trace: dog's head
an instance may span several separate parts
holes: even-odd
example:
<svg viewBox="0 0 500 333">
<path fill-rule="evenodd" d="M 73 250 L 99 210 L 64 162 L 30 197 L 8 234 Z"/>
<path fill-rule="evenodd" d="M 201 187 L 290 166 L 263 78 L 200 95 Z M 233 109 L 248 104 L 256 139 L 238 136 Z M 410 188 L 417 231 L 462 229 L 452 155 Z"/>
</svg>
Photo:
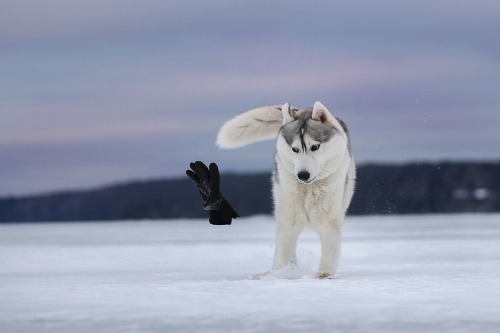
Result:
<svg viewBox="0 0 500 333">
<path fill-rule="evenodd" d="M 344 123 L 333 116 L 323 104 L 317 101 L 312 109 L 299 109 L 293 108 L 287 103 L 282 106 L 283 122 L 277 142 L 277 153 L 285 168 L 296 176 L 300 182 L 307 184 L 326 177 L 336 171 L 347 153 L 349 144 L 347 129 Z"/>
</svg>

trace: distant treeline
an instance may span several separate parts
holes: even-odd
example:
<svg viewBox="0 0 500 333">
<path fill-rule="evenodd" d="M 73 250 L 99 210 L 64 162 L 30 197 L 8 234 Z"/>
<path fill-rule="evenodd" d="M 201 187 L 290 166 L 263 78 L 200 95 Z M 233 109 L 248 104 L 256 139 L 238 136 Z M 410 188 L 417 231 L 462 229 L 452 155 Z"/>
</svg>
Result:
<svg viewBox="0 0 500 333">
<path fill-rule="evenodd" d="M 348 214 L 402 214 L 476 212 L 493 212 L 500 211 L 500 162 L 452 162 L 444 163 L 417 163 L 401 165 L 365 165 L 358 167 L 356 190 Z M 201 209 L 202 200 L 195 186 L 189 178 L 185 177 L 180 179 L 152 180 L 105 187 L 93 190 L 12 198 L 0 198 L 0 222 L 113 220 L 134 219 L 197 218 L 207 217 L 208 213 Z M 221 179 L 221 192 L 242 216 L 272 213 L 271 174 L 222 174 Z"/>
</svg>

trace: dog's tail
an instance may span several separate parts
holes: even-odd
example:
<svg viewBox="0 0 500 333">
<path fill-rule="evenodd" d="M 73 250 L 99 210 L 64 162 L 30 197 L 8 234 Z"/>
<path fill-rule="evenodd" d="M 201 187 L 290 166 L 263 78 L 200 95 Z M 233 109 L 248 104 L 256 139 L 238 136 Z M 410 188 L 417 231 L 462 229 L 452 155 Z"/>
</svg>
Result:
<svg viewBox="0 0 500 333">
<path fill-rule="evenodd" d="M 282 106 L 265 106 L 250 110 L 241 114 L 230 120 L 222 126 L 218 134 L 216 144 L 223 149 L 237 148 L 251 143 L 269 139 L 276 138 L 283 123 L 283 119 Z"/>
</svg>

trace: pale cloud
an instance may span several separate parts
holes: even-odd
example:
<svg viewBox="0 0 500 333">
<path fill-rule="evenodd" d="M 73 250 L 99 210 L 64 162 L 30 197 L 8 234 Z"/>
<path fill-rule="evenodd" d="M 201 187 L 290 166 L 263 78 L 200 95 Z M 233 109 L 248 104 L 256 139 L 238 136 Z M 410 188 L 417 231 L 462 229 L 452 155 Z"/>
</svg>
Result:
<svg viewBox="0 0 500 333">
<path fill-rule="evenodd" d="M 306 108 L 319 99 L 349 124 L 357 161 L 396 161 L 453 158 L 497 158 L 499 113 L 500 46 L 496 41 L 500 25 L 498 18 L 500 3 L 493 1 L 409 1 L 379 1 L 360 4 L 347 1 L 290 2 L 272 1 L 60 1 L 30 2 L 21 0 L 2 3 L 0 7 L 0 48 L 3 54 L 0 69 L 0 172 L 9 176 L 1 185 L 3 193 L 16 193 L 38 191 L 126 179 L 181 175 L 185 164 L 194 159 L 220 160 L 222 170 L 264 170 L 272 163 L 273 145 L 269 142 L 233 151 L 218 151 L 214 145 L 217 130 L 224 121 L 252 107 L 287 102 Z"/>
</svg>

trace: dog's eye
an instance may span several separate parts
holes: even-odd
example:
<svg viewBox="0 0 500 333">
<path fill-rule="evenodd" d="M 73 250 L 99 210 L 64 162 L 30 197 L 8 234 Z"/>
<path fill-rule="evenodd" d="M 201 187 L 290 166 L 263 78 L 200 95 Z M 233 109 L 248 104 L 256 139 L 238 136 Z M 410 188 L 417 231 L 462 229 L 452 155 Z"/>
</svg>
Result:
<svg viewBox="0 0 500 333">
<path fill-rule="evenodd" d="M 298 153 L 299 153 L 299 149 L 297 147 L 293 147 L 292 150 L 293 152 Z"/>
<path fill-rule="evenodd" d="M 319 149 L 320 145 L 321 144 L 319 144 L 311 146 L 311 151 L 315 151 Z"/>
</svg>

